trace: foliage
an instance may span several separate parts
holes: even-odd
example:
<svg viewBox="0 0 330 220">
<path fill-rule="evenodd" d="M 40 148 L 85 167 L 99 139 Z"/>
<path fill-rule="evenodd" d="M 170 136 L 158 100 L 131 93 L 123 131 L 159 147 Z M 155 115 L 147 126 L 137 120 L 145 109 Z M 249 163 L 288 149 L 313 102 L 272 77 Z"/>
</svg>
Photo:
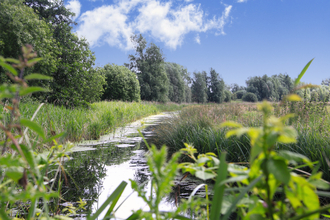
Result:
<svg viewBox="0 0 330 220">
<path fill-rule="evenodd" d="M 3 111 L 1 115 L 2 122 L 0 124 L 0 129 L 5 133 L 5 138 L 1 143 L 2 147 L 0 159 L 0 186 L 0 205 L 0 219 L 9 219 L 9 216 L 19 218 L 35 219 L 33 218 L 44 218 L 55 219 L 59 217 L 49 213 L 48 205 L 51 200 L 59 197 L 59 193 L 52 191 L 53 181 L 47 178 L 47 171 L 51 165 L 58 164 L 59 169 L 57 170 L 56 175 L 61 171 L 62 161 L 63 156 L 67 156 L 67 152 L 73 145 L 69 143 L 66 146 L 58 145 L 55 140 L 58 136 L 47 138 L 43 131 L 41 126 L 32 121 L 34 117 L 30 120 L 20 117 L 19 104 L 20 96 L 25 96 L 35 92 L 46 91 L 42 88 L 38 87 L 28 87 L 26 81 L 31 80 L 44 80 L 50 78 L 44 75 L 36 74 L 24 75 L 24 69 L 33 65 L 39 60 L 33 52 L 32 46 L 22 47 L 22 56 L 19 60 L 0 57 L 0 65 L 7 70 L 7 75 L 13 80 L 14 84 L 2 84 L 0 91 L 1 100 L 8 112 Z M 54 141 L 54 146 L 50 150 L 38 155 L 33 151 L 32 146 L 38 143 L 34 140 L 28 138 L 27 133 L 28 128 L 42 138 L 42 143 Z M 70 213 L 74 213 L 76 209 L 69 205 L 65 210 Z M 11 100 L 7 105 L 3 103 L 4 99 Z M 85 204 L 82 200 L 80 208 Z M 27 144 L 22 144 L 24 138 Z M 62 214 L 67 217 L 70 214 Z M 43 201 L 40 205 L 38 201 Z M 10 114 L 8 118 L 6 114 Z M 8 64 L 13 62 L 13 65 Z M 19 73 L 15 70 L 18 69 Z"/>
<path fill-rule="evenodd" d="M 108 64 L 99 69 L 100 73 L 105 76 L 106 80 L 105 90 L 102 96 L 102 99 L 112 100 L 133 101 L 140 101 L 140 89 L 139 82 L 136 77 L 136 75 L 127 68 L 123 66 L 119 66 L 114 64 Z"/>
<path fill-rule="evenodd" d="M 237 99 L 242 99 L 242 98 L 246 92 L 246 90 L 240 90 L 236 92 L 235 93 Z"/>
<path fill-rule="evenodd" d="M 257 96 L 253 93 L 249 92 L 248 92 L 244 94 L 242 98 L 243 101 L 252 102 L 257 102 L 258 100 Z"/>
<path fill-rule="evenodd" d="M 243 86 L 239 86 L 239 85 L 235 83 L 230 86 L 230 91 L 233 93 L 235 93 L 239 91 L 244 91 L 247 89 Z"/>
<path fill-rule="evenodd" d="M 164 57 L 159 47 L 152 43 L 147 48 L 147 43 L 140 33 L 139 37 L 136 35 L 131 38 L 135 45 L 136 53 L 135 55 L 129 55 L 130 64 L 124 64 L 132 71 L 136 73 L 139 81 L 140 86 L 140 90 L 141 100 L 152 101 L 166 102 L 168 93 L 168 84 L 169 84 L 164 65 Z"/>
<path fill-rule="evenodd" d="M 228 170 L 231 176 L 226 180 L 226 176 L 219 178 L 220 172 L 216 172 L 215 168 L 223 169 L 224 164 L 222 159 L 220 165 L 216 157 L 212 153 L 202 154 L 195 158 L 196 151 L 192 146 L 188 145 L 182 150 L 187 153 L 189 157 L 193 159 L 195 163 L 183 163 L 183 172 L 189 172 L 198 177 L 204 179 L 212 179 L 218 176 L 215 192 L 217 192 L 217 188 L 222 186 L 230 188 L 234 184 L 246 188 L 239 194 L 235 194 L 225 193 L 224 190 L 214 196 L 213 200 L 224 199 L 219 201 L 219 205 L 223 219 L 227 219 L 233 211 L 243 219 L 318 219 L 321 212 L 329 209 L 329 205 L 324 207 L 320 207 L 319 199 L 316 193 L 316 188 L 326 189 L 330 187 L 321 180 L 321 173 L 314 172 L 307 178 L 300 176 L 293 172 L 288 166 L 290 164 L 294 166 L 308 166 L 312 169 L 313 165 L 308 158 L 302 155 L 286 151 L 275 152 L 275 147 L 277 142 L 284 143 L 289 143 L 296 142 L 297 132 L 291 127 L 285 125 L 284 122 L 293 115 L 288 115 L 278 118 L 271 115 L 271 105 L 265 102 L 258 104 L 258 108 L 263 112 L 263 126 L 258 128 L 254 127 L 247 128 L 238 123 L 230 121 L 225 122 L 221 125 L 233 128 L 227 132 L 226 137 L 248 135 L 250 139 L 251 148 L 250 159 L 250 169 L 229 163 Z M 276 195 L 278 191 L 282 194 Z M 211 213 L 211 219 L 219 219 L 213 218 Z"/>
<path fill-rule="evenodd" d="M 207 100 L 207 91 L 206 82 L 205 78 L 203 74 L 199 72 L 194 72 L 194 79 L 191 87 L 192 97 L 192 101 L 194 102 L 201 103 L 205 103 Z"/>
<path fill-rule="evenodd" d="M 209 84 L 207 90 L 208 92 L 207 97 L 208 95 L 208 100 L 209 102 L 222 103 L 227 97 L 227 100 L 226 102 L 230 101 L 228 98 L 229 98 L 228 93 L 226 93 L 224 88 L 225 86 L 223 79 L 221 79 L 219 75 L 215 70 L 211 68 L 210 73 Z"/>
<path fill-rule="evenodd" d="M 176 111 L 181 109 L 186 105 L 181 105 L 170 103 L 165 104 L 157 103 L 151 103 L 133 102 L 133 103 L 118 101 L 114 101 L 110 102 L 99 102 L 91 104 L 89 108 L 79 108 L 69 109 L 63 106 L 55 106 L 51 104 L 45 104 L 39 111 L 34 120 L 41 125 L 44 132 L 47 136 L 64 133 L 64 134 L 58 142 L 61 143 L 66 141 L 70 141 L 74 142 L 86 140 L 97 139 L 102 135 L 115 130 L 117 128 L 144 117 L 166 111 Z M 40 104 L 38 102 L 34 104 L 30 103 L 21 103 L 19 107 L 21 116 L 30 119 Z M 28 134 L 32 139 L 41 139 L 37 135 L 29 131 Z M 1 108 L 0 112 L 5 113 Z M 43 147 L 40 149 L 35 149 L 42 151 Z M 1 136 L 4 133 L 0 132 Z"/>
<path fill-rule="evenodd" d="M 43 59 L 24 73 L 27 74 L 38 72 L 42 72 L 46 75 L 50 76 L 52 72 L 54 72 L 58 63 L 56 57 L 59 51 L 54 45 L 56 44 L 52 36 L 52 31 L 51 29 L 44 20 L 39 20 L 38 16 L 34 13 L 32 9 L 23 4 L 23 0 L 4 0 L 0 2 L 0 54 L 5 57 L 9 57 L 13 58 L 21 55 L 20 48 L 27 43 L 33 45 L 35 50 L 38 51 L 38 56 L 42 57 Z M 5 73 L 5 69 L 0 67 L 0 83 L 9 83 L 11 81 Z M 36 81 L 31 83 L 34 84 L 37 82 L 48 89 L 50 81 Z"/>
<path fill-rule="evenodd" d="M 174 185 L 174 179 L 177 174 L 179 166 L 176 160 L 180 157 L 180 153 L 173 154 L 171 159 L 167 163 L 167 153 L 165 145 L 159 151 L 153 144 L 149 149 L 150 153 L 147 158 L 147 163 L 149 168 L 151 172 L 151 191 L 150 195 L 144 190 L 144 186 L 142 185 L 139 186 L 135 181 L 131 180 L 132 187 L 144 201 L 147 205 L 150 211 L 144 212 L 146 211 L 139 210 L 135 211 L 132 215 L 133 219 L 153 219 L 157 220 L 164 219 L 190 219 L 180 215 L 186 211 L 190 208 L 195 215 L 199 210 L 202 204 L 205 204 L 205 201 L 201 200 L 196 200 L 196 202 L 190 201 L 186 201 L 181 203 L 174 211 L 168 212 L 163 212 L 159 210 L 159 206 L 162 198 L 171 192 Z"/>
<path fill-rule="evenodd" d="M 257 97 L 259 101 L 261 101 L 265 99 L 271 101 L 275 101 L 282 100 L 283 97 L 291 92 L 293 88 L 293 80 L 287 75 L 280 74 L 278 75 L 274 75 L 270 77 L 269 76 L 265 75 L 261 77 L 254 76 L 256 77 L 250 77 L 246 82 L 247 86 L 246 91 L 249 92 L 254 93 Z"/>
<path fill-rule="evenodd" d="M 191 102 L 189 101 L 191 94 L 190 88 L 188 85 L 190 78 L 187 69 L 183 68 L 180 64 L 166 62 L 165 65 L 165 70 L 167 74 L 167 76 L 169 80 L 169 88 L 168 97 L 170 101 L 179 103 L 184 102 Z"/>
<path fill-rule="evenodd" d="M 95 72 L 92 67 L 94 64 L 95 58 L 86 40 L 78 38 L 72 31 L 72 22 L 71 18 L 73 14 L 64 5 L 64 1 L 34 0 L 4 0 L 0 2 L 1 6 L 0 15 L 0 29 L 5 31 L 0 32 L 0 54 L 6 57 L 16 57 L 20 55 L 19 48 L 26 43 L 33 45 L 39 56 L 43 58 L 41 61 L 26 71 L 26 74 L 37 72 L 41 72 L 45 75 L 53 77 L 53 81 L 36 81 L 29 83 L 31 85 L 41 86 L 45 88 L 50 89 L 50 93 L 35 93 L 32 95 L 42 101 L 46 100 L 58 104 L 68 106 L 86 105 L 89 102 L 93 102 L 99 100 L 103 87 L 103 82 L 102 77 Z M 2 69 L 0 69 L 1 77 L 0 82 L 9 82 Z"/>
<path fill-rule="evenodd" d="M 230 102 L 232 99 L 232 93 L 230 91 L 226 90 L 224 92 L 225 96 L 224 101 L 226 102 Z"/>
</svg>

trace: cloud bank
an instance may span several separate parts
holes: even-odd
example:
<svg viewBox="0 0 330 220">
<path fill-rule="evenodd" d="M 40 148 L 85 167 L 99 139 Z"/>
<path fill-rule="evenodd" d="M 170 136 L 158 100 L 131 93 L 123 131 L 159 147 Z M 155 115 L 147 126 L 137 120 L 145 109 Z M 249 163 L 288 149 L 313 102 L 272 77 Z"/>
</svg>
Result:
<svg viewBox="0 0 330 220">
<path fill-rule="evenodd" d="M 79 19 L 80 25 L 77 30 L 77 34 L 86 38 L 89 42 L 91 46 L 99 46 L 105 43 L 126 50 L 132 49 L 133 47 L 130 37 L 135 33 L 148 34 L 160 41 L 170 48 L 175 49 L 183 43 L 184 38 L 188 33 L 193 32 L 197 33 L 198 38 L 194 39 L 198 43 L 200 43 L 199 33 L 215 29 L 215 33 L 219 35 L 224 34 L 224 27 L 227 22 L 232 6 L 226 6 L 221 16 L 208 19 L 206 14 L 203 11 L 200 4 L 187 3 L 174 8 L 172 2 L 165 2 L 158 0 L 118 0 L 114 5 L 105 5 L 90 11 L 83 13 Z"/>
</svg>

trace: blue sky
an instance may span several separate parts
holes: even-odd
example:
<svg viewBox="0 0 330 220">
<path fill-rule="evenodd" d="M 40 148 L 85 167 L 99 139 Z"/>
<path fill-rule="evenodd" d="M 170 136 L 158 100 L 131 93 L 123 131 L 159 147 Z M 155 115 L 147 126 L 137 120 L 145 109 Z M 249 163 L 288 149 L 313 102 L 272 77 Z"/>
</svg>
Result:
<svg viewBox="0 0 330 220">
<path fill-rule="evenodd" d="M 320 84 L 323 79 L 330 78 L 330 0 L 225 0 L 219 1 L 205 0 L 66 0 L 65 4 L 76 13 L 75 21 L 79 24 L 73 28 L 79 36 L 83 36 L 89 41 L 91 50 L 95 52 L 96 58 L 96 65 L 101 66 L 110 63 L 121 65 L 128 61 L 128 55 L 134 53 L 129 37 L 134 33 L 143 35 L 148 42 L 152 42 L 161 48 L 167 61 L 177 63 L 187 68 L 190 73 L 197 71 L 209 71 L 211 67 L 219 73 L 228 85 L 235 83 L 245 86 L 245 81 L 248 77 L 286 73 L 294 78 L 298 75 L 306 63 L 313 58 L 315 59 L 302 80 L 307 83 Z"/>
</svg>

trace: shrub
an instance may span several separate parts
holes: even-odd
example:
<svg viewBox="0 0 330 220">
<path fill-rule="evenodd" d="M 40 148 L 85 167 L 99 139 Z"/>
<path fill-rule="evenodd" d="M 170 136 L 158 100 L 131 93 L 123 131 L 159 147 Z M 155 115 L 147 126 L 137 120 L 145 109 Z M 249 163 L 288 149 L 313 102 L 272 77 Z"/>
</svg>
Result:
<svg viewBox="0 0 330 220">
<path fill-rule="evenodd" d="M 255 94 L 248 92 L 247 93 L 243 95 L 242 99 L 243 101 L 252 102 L 257 102 L 258 100 L 257 96 Z"/>
<path fill-rule="evenodd" d="M 224 91 L 225 97 L 224 101 L 226 102 L 230 102 L 232 98 L 232 95 L 230 91 L 226 90 Z"/>
<path fill-rule="evenodd" d="M 119 66 L 114 64 L 108 64 L 99 70 L 103 72 L 106 78 L 106 84 L 104 93 L 102 99 L 114 100 L 131 101 L 140 101 L 140 87 L 138 79 L 137 80 L 136 75 L 127 68 L 123 66 Z"/>
<path fill-rule="evenodd" d="M 243 99 L 241 98 L 245 95 L 243 94 L 246 94 L 246 91 L 244 90 L 240 90 L 235 93 L 237 99 Z"/>
</svg>

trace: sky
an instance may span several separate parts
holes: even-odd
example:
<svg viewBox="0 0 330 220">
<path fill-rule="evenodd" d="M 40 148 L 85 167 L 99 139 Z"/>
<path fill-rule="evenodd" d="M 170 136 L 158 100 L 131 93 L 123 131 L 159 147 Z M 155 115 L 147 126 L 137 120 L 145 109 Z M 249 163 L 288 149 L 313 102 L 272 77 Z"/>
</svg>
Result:
<svg viewBox="0 0 330 220">
<path fill-rule="evenodd" d="M 96 66 L 103 66 L 109 63 L 120 65 L 128 62 L 128 55 L 135 53 L 130 37 L 134 34 L 141 34 L 148 42 L 156 44 L 162 51 L 166 62 L 174 62 L 183 66 L 191 73 L 199 71 L 205 71 L 209 72 L 211 68 L 215 69 L 229 86 L 234 83 L 245 86 L 245 82 L 249 77 L 280 74 L 288 74 L 293 78 L 297 77 L 303 68 L 311 59 L 315 58 L 301 81 L 308 83 L 320 84 L 323 79 L 330 78 L 330 0 L 171 0 L 65 0 L 65 5 L 77 15 L 73 18 L 77 24 L 72 30 L 79 36 L 86 38 L 90 45 L 90 49 L 96 54 Z"/>
</svg>

